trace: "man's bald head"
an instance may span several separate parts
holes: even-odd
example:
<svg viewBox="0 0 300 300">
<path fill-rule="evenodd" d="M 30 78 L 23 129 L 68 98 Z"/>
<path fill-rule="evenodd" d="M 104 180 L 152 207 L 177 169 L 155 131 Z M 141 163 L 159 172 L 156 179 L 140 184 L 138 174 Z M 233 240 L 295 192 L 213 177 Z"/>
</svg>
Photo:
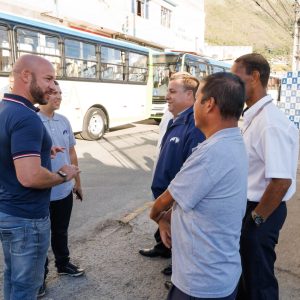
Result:
<svg viewBox="0 0 300 300">
<path fill-rule="evenodd" d="M 28 54 L 20 57 L 18 59 L 14 65 L 12 73 L 14 80 L 14 86 L 12 92 L 13 93 L 24 97 L 34 104 L 47 104 L 47 95 L 53 92 L 55 76 L 55 71 L 52 65 L 49 61 L 42 57 Z"/>
<path fill-rule="evenodd" d="M 34 73 L 40 68 L 47 66 L 50 68 L 54 69 L 52 65 L 49 61 L 42 57 L 34 55 L 29 54 L 25 54 L 18 58 L 14 65 L 12 70 L 13 74 L 17 74 L 22 72 L 24 70 L 28 70 Z"/>
</svg>

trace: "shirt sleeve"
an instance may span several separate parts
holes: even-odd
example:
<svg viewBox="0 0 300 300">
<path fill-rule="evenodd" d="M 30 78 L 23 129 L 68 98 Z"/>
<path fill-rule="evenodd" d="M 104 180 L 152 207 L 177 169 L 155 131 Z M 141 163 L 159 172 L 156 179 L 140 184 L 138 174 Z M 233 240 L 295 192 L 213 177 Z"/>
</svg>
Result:
<svg viewBox="0 0 300 300">
<path fill-rule="evenodd" d="M 205 159 L 198 158 L 195 154 L 195 152 L 193 152 L 184 165 L 180 171 L 169 185 L 168 189 L 173 198 L 175 202 L 179 204 L 182 209 L 186 212 L 191 210 L 210 192 L 214 185 L 214 183 L 208 171 L 205 166 Z"/>
<path fill-rule="evenodd" d="M 41 150 L 43 137 L 44 127 L 41 121 L 38 116 L 26 116 L 28 117 L 18 121 L 13 128 L 11 136 L 11 153 L 14 160 L 17 159 L 27 157 L 40 157 Z"/>
<path fill-rule="evenodd" d="M 282 128 L 274 126 L 265 129 L 261 136 L 260 142 L 258 145 L 258 149 L 261 154 L 262 152 L 262 158 L 265 163 L 265 178 L 278 178 L 293 179 L 293 170 L 295 155 L 294 156 L 296 143 L 298 142 L 299 137 L 294 135 L 295 129 L 290 126 L 287 128 Z"/>
</svg>

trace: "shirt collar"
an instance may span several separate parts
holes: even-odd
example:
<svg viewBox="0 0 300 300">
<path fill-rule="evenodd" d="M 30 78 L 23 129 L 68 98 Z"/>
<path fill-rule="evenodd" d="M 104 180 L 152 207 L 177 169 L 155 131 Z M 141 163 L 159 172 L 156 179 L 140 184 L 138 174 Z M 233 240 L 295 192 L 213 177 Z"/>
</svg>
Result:
<svg viewBox="0 0 300 300">
<path fill-rule="evenodd" d="M 55 121 L 59 121 L 59 119 L 56 113 L 54 112 L 53 116 L 49 118 L 49 117 L 45 115 L 41 110 L 39 113 L 39 114 L 43 122 L 44 120 L 45 122 L 51 120 Z"/>
<path fill-rule="evenodd" d="M 205 146 L 207 144 L 209 144 L 215 141 L 217 141 L 226 138 L 238 136 L 241 136 L 241 133 L 240 128 L 236 127 L 231 127 L 233 128 L 226 128 L 218 131 L 208 138 L 201 143 L 198 144 L 198 149 L 199 147 L 201 148 Z"/>
<path fill-rule="evenodd" d="M 266 95 L 258 101 L 253 105 L 246 110 L 244 112 L 244 116 L 243 114 L 244 120 L 244 125 L 245 125 L 249 124 L 262 108 L 268 103 L 272 101 L 272 99 L 271 95 Z"/>
<path fill-rule="evenodd" d="M 208 138 L 207 140 L 217 140 L 229 137 L 237 136 L 241 136 L 241 133 L 239 128 L 237 127 L 234 127 L 230 128 L 226 128 L 218 131 Z"/>
<path fill-rule="evenodd" d="M 188 115 L 192 112 L 193 112 L 193 106 L 190 107 L 182 111 L 178 114 L 176 118 L 173 118 L 173 123 L 178 120 L 183 120 L 185 122 L 186 119 Z"/>
<path fill-rule="evenodd" d="M 16 103 L 27 107 L 35 112 L 38 112 L 39 110 L 39 108 L 35 107 L 30 101 L 23 97 L 22 96 L 8 93 L 5 93 L 3 99 L 5 101 Z"/>
</svg>

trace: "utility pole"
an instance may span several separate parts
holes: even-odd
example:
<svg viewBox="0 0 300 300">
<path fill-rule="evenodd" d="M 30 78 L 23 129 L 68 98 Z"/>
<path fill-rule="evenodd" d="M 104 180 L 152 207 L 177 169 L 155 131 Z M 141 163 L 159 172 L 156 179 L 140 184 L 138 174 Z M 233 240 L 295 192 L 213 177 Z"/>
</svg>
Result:
<svg viewBox="0 0 300 300">
<path fill-rule="evenodd" d="M 294 31 L 293 53 L 292 64 L 292 68 L 294 72 L 299 71 L 300 69 L 300 5 L 298 1 L 299 0 L 295 0 L 294 7 L 295 16 Z"/>
</svg>

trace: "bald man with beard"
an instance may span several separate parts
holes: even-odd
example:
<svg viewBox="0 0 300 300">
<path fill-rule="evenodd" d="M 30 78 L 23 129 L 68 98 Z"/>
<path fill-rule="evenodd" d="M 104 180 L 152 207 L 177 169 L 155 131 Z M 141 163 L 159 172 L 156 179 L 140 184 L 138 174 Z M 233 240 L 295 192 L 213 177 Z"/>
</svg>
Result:
<svg viewBox="0 0 300 300">
<path fill-rule="evenodd" d="M 51 139 L 37 114 L 37 110 L 34 104 L 47 104 L 47 97 L 54 89 L 55 72 L 51 63 L 44 58 L 32 55 L 24 55 L 19 58 L 14 65 L 13 72 L 14 85 L 11 94 L 5 94 L 0 104 L 0 169 L 0 234 L 4 257 L 4 300 L 14 299 L 31 300 L 36 299 L 38 290 L 43 281 L 44 267 L 47 252 L 49 245 L 50 230 L 49 213 L 49 204 L 51 187 L 73 179 L 79 172 L 78 167 L 71 165 L 65 165 L 56 172 L 51 172 L 51 151 L 61 151 L 62 149 L 52 147 Z"/>
</svg>

